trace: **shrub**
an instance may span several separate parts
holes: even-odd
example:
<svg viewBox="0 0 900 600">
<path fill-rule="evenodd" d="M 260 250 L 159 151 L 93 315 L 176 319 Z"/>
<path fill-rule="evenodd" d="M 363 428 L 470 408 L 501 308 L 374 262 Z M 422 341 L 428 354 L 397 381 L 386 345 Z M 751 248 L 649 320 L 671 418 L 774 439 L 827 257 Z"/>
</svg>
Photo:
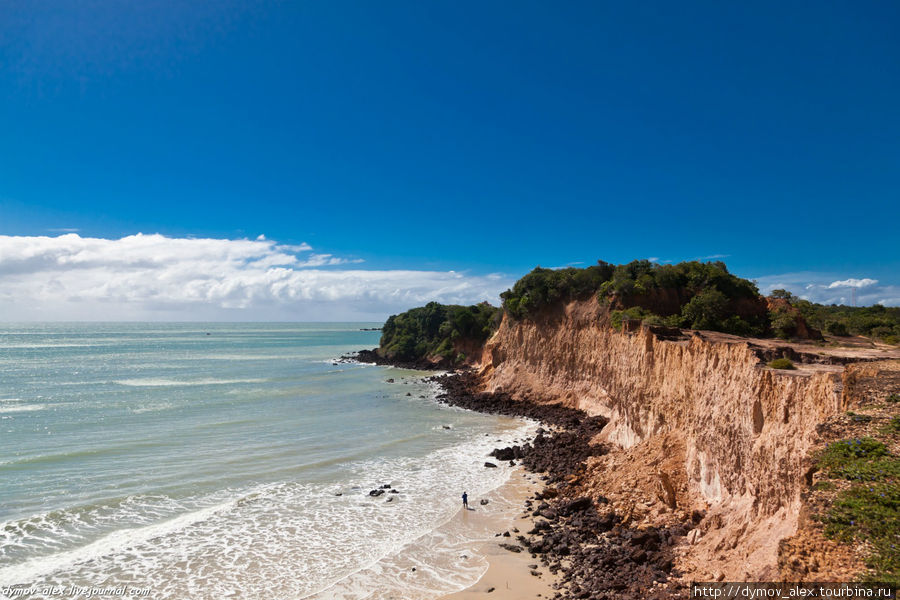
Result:
<svg viewBox="0 0 900 600">
<path fill-rule="evenodd" d="M 778 337 L 784 339 L 788 339 L 796 332 L 797 326 L 797 321 L 796 316 L 789 308 L 778 306 L 773 311 L 769 311 L 769 318 L 773 332 Z"/>
<path fill-rule="evenodd" d="M 794 364 L 790 359 L 784 358 L 780 358 L 770 361 L 768 364 L 769 367 L 774 369 L 789 370 L 795 370 L 796 368 Z"/>
<path fill-rule="evenodd" d="M 497 326 L 500 309 L 485 303 L 471 306 L 443 305 L 432 301 L 424 307 L 417 308 L 389 317 L 383 327 L 379 350 L 383 356 L 405 361 L 413 361 L 429 356 L 443 356 L 453 362 L 461 362 L 465 357 L 453 351 L 454 342 L 459 339 L 468 339 L 484 342 Z"/>
<path fill-rule="evenodd" d="M 770 296 L 777 299 L 782 299 L 786 300 L 790 302 L 797 298 L 790 292 L 784 289 L 775 289 L 771 291 Z"/>
<path fill-rule="evenodd" d="M 791 304 L 799 310 L 804 318 L 813 328 L 822 329 L 835 336 L 846 335 L 857 335 L 872 336 L 877 334 L 884 339 L 894 336 L 900 336 L 900 307 L 887 307 L 880 305 L 865 307 L 853 307 L 841 305 L 826 306 L 809 302 L 805 300 L 792 299 Z M 837 327 L 842 327 L 842 329 L 832 329 Z"/>
<path fill-rule="evenodd" d="M 613 311 L 610 314 L 610 322 L 613 327 L 621 331 L 623 323 L 626 319 L 630 319 L 643 321 L 653 319 L 658 319 L 659 317 L 651 313 L 640 307 L 632 307 L 623 311 L 619 310 Z"/>
<path fill-rule="evenodd" d="M 713 288 L 707 288 L 696 294 L 682 309 L 682 316 L 685 322 L 690 324 L 692 329 L 719 329 L 721 322 L 726 315 L 727 299 L 723 293 Z"/>
<path fill-rule="evenodd" d="M 871 546 L 871 552 L 866 561 L 866 565 L 876 571 L 873 580 L 897 585 L 900 581 L 900 552 L 896 550 L 898 532 L 900 528 L 900 485 L 894 482 L 865 485 L 858 485 L 839 494 L 824 520 L 826 535 L 847 542 L 857 539 L 866 541 Z"/>
<path fill-rule="evenodd" d="M 556 269 L 536 268 L 516 282 L 512 288 L 502 293 L 503 306 L 509 315 L 517 319 L 532 317 L 543 307 L 558 301 L 568 301 L 589 296 L 597 291 L 600 287 L 613 274 L 614 266 L 599 260 L 597 265 L 581 269 L 576 268 Z"/>
<path fill-rule="evenodd" d="M 883 429 L 883 433 L 894 434 L 900 434 L 900 416 L 895 416 L 890 419 L 887 425 Z"/>
<path fill-rule="evenodd" d="M 817 464 L 826 472 L 829 477 L 858 481 L 879 481 L 900 476 L 900 460 L 890 456 L 887 447 L 881 442 L 872 438 L 860 438 L 843 440 L 829 444 L 825 450 L 819 454 Z"/>
<path fill-rule="evenodd" d="M 847 328 L 846 324 L 840 321 L 830 321 L 826 323 L 825 329 L 828 333 L 835 336 L 839 336 L 844 337 L 849 336 L 849 332 Z"/>
</svg>

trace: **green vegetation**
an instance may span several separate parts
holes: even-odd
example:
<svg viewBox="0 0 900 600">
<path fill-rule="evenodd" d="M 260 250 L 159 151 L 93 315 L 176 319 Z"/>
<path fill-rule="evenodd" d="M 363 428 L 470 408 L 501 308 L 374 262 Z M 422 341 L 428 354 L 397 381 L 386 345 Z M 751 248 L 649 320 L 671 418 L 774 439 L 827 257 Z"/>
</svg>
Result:
<svg viewBox="0 0 900 600">
<path fill-rule="evenodd" d="M 784 339 L 790 339 L 796 331 L 797 327 L 797 319 L 798 313 L 792 310 L 790 306 L 776 306 L 773 310 L 769 311 L 769 318 L 771 330 L 775 336 Z"/>
<path fill-rule="evenodd" d="M 631 319 L 635 320 L 648 321 L 659 318 L 657 316 L 638 306 L 637 306 L 624 310 L 615 310 L 610 312 L 610 321 L 612 326 L 621 331 L 623 322 Z"/>
<path fill-rule="evenodd" d="M 900 416 L 894 416 L 883 429 L 882 431 L 887 434 L 900 434 Z"/>
<path fill-rule="evenodd" d="M 900 487 L 897 483 L 885 482 L 869 485 L 856 486 L 839 494 L 832 506 L 825 520 L 825 534 L 846 542 L 856 539 L 866 540 L 871 546 L 872 550 L 866 561 L 867 566 L 876 570 L 871 580 L 897 585 L 900 581 L 900 553 L 897 549 L 900 545 Z"/>
<path fill-rule="evenodd" d="M 834 336 L 863 335 L 877 337 L 888 343 L 900 343 L 900 308 L 823 306 L 799 299 L 786 290 L 774 290 L 771 311 L 754 283 L 729 273 L 725 263 L 692 261 L 663 266 L 643 259 L 625 264 L 615 265 L 601 261 L 586 268 L 549 269 L 537 267 L 501 294 L 504 310 L 511 319 L 534 319 L 548 307 L 597 295 L 599 302 L 608 306 L 611 326 L 621 329 L 625 319 L 641 320 L 645 324 L 718 331 L 743 336 L 777 336 L 787 339 L 797 336 L 803 319 L 813 328 L 827 331 Z M 453 364 L 466 359 L 454 352 L 454 342 L 461 338 L 484 341 L 500 322 L 500 310 L 483 304 L 473 307 L 430 305 L 393 316 L 385 323 L 380 351 L 385 357 L 408 361 L 440 355 Z"/>
<path fill-rule="evenodd" d="M 791 370 L 795 370 L 796 368 L 794 364 L 790 359 L 784 358 L 780 358 L 770 361 L 768 364 L 769 367 L 774 369 Z"/>
<path fill-rule="evenodd" d="M 773 290 L 772 295 L 787 300 L 793 308 L 797 309 L 809 325 L 832 335 L 842 337 L 853 335 L 860 335 L 879 339 L 890 344 L 900 344 L 900 307 L 887 307 L 880 305 L 865 307 L 852 307 L 840 305 L 827 305 L 816 304 L 796 297 L 784 290 Z"/>
<path fill-rule="evenodd" d="M 887 397 L 886 401 L 889 403 L 895 403 L 900 402 L 900 394 L 896 393 L 892 393 Z"/>
<path fill-rule="evenodd" d="M 879 441 L 872 438 L 845 439 L 831 444 L 819 455 L 818 464 L 829 478 L 850 480 L 858 483 L 839 493 L 823 519 L 826 535 L 843 541 L 864 540 L 870 545 L 871 551 L 866 561 L 867 566 L 875 570 L 870 580 L 900 584 L 900 521 L 900 459 L 890 454 L 887 447 Z M 816 489 L 826 490 L 834 488 L 823 486 L 832 482 L 819 481 Z"/>
<path fill-rule="evenodd" d="M 873 306 L 869 307 L 824 306 L 800 299 L 784 289 L 773 290 L 771 297 L 779 301 L 768 312 L 754 283 L 730 274 L 722 261 L 706 262 L 692 261 L 663 266 L 643 259 L 625 264 L 614 265 L 601 261 L 587 268 L 550 269 L 538 267 L 523 277 L 510 289 L 501 294 L 505 311 L 513 319 L 534 319 L 545 307 L 597 294 L 599 300 L 610 305 L 613 326 L 619 328 L 625 318 L 639 319 L 647 323 L 687 328 L 713 330 L 745 336 L 775 336 L 788 339 L 797 336 L 802 318 L 811 328 L 837 336 L 862 335 L 877 338 L 887 343 L 900 344 L 900 307 Z"/>
<path fill-rule="evenodd" d="M 819 466 L 824 469 L 829 477 L 857 481 L 876 481 L 891 477 L 900 477 L 900 460 L 890 455 L 887 448 L 882 442 L 869 437 L 843 440 L 830 444 L 821 454 L 818 461 Z"/>
<path fill-rule="evenodd" d="M 432 356 L 441 356 L 456 365 L 466 359 L 465 355 L 454 351 L 454 343 L 458 340 L 470 340 L 484 343 L 499 323 L 500 309 L 485 303 L 471 306 L 443 305 L 436 302 L 432 302 L 423 307 L 412 309 L 403 313 L 389 317 L 383 327 L 379 351 L 383 356 L 403 361 L 413 361 Z"/>
<path fill-rule="evenodd" d="M 542 308 L 553 303 L 587 297 L 596 292 L 602 284 L 610 279 L 616 267 L 600 260 L 597 265 L 582 269 L 576 268 L 556 269 L 536 268 L 516 282 L 512 289 L 502 293 L 503 307 L 510 316 L 519 319 L 533 316 Z"/>
<path fill-rule="evenodd" d="M 601 302 L 614 303 L 618 308 L 611 313 L 613 325 L 619 328 L 624 318 L 635 318 L 661 325 L 717 330 L 742 335 L 762 335 L 767 327 L 766 317 L 756 314 L 738 314 L 740 301 L 759 302 L 759 292 L 754 283 L 730 274 L 723 262 L 685 262 L 674 265 L 659 265 L 646 260 L 616 266 L 600 261 L 597 265 L 582 269 L 571 268 L 556 270 L 536 268 L 501 295 L 506 312 L 515 319 L 533 318 L 545 307 L 552 304 L 587 297 L 596 292 Z"/>
</svg>

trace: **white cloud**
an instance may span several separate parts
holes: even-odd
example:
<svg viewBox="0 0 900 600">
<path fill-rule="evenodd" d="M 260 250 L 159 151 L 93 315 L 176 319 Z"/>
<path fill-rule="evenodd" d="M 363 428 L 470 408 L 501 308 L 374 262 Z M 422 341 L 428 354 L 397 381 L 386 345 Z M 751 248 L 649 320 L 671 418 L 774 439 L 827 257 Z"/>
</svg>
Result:
<svg viewBox="0 0 900 600">
<path fill-rule="evenodd" d="M 856 289 L 856 304 L 860 306 L 879 304 L 890 306 L 900 306 L 900 285 L 880 283 L 877 279 L 850 277 L 838 280 L 834 273 L 799 272 L 760 277 L 756 280 L 761 292 L 768 295 L 773 289 L 786 289 L 801 298 L 824 304 L 841 304 L 850 305 L 853 300 L 852 291 Z"/>
<path fill-rule="evenodd" d="M 457 272 L 402 270 L 367 270 L 345 266 L 362 261 L 314 253 L 308 244 L 281 245 L 262 236 L 254 240 L 171 238 L 160 235 L 135 235 L 117 239 L 84 238 L 74 233 L 55 237 L 0 236 L 0 321 L 23 320 L 118 320 L 122 319 L 173 320 L 380 320 L 391 314 L 431 301 L 468 304 L 486 300 L 497 302 L 498 293 L 513 283 L 503 275 L 473 276 Z"/>
<path fill-rule="evenodd" d="M 860 279 L 850 278 L 845 280 L 834 281 L 828 285 L 828 289 L 832 289 L 842 287 L 846 287 L 859 288 L 871 286 L 877 284 L 878 280 L 866 278 Z"/>
</svg>

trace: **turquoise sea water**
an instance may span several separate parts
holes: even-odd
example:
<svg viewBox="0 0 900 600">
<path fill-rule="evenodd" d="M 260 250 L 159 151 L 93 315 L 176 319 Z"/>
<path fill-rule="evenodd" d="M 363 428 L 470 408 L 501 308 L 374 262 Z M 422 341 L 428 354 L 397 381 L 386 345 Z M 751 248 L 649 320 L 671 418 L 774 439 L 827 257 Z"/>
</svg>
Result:
<svg viewBox="0 0 900 600">
<path fill-rule="evenodd" d="M 460 587 L 478 574 L 458 563 L 457 550 L 468 542 L 463 531 L 452 540 L 437 541 L 423 551 L 421 542 L 457 513 L 462 490 L 476 497 L 498 487 L 509 477 L 510 468 L 483 469 L 488 450 L 524 435 L 530 426 L 519 421 L 443 407 L 433 401 L 435 390 L 419 373 L 368 365 L 334 364 L 333 359 L 348 351 L 376 346 L 380 333 L 359 330 L 377 324 L 186 324 L 111 323 L 105 324 L 0 324 L 0 598 L 5 586 L 129 586 L 146 590 L 150 598 L 301 597 L 433 597 Z M 411 559 L 403 550 L 418 544 L 414 587 L 401 572 Z M 372 498 L 368 491 L 387 483 L 401 492 Z"/>
</svg>

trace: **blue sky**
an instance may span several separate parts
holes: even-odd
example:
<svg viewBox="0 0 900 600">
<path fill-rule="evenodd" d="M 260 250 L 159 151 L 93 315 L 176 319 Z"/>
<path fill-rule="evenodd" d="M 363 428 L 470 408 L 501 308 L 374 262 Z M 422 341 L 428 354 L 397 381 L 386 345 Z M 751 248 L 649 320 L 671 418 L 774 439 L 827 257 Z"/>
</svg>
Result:
<svg viewBox="0 0 900 600">
<path fill-rule="evenodd" d="M 722 256 L 732 271 L 765 284 L 784 283 L 799 293 L 854 279 L 866 299 L 900 305 L 900 201 L 900 5 L 894 2 L 743 3 L 225 2 L 4 2 L 0 10 L 0 234 L 9 236 L 0 271 L 46 283 L 56 275 L 22 262 L 25 246 L 53 254 L 56 274 L 82 241 L 33 243 L 36 238 L 71 233 L 117 253 L 116 241 L 140 233 L 178 240 L 274 240 L 262 253 L 309 246 L 279 267 L 320 272 L 444 273 L 444 279 L 413 297 L 397 278 L 393 301 L 368 312 L 362 308 L 372 274 L 359 276 L 358 307 L 336 316 L 380 318 L 383 313 L 428 297 L 465 301 L 486 296 L 534 267 L 651 258 L 666 261 Z M 14 316 L 90 318 L 91 314 L 50 306 L 37 315 L 12 307 L 7 293 L 6 312 Z M 464 277 L 470 291 L 446 293 L 445 281 Z M 197 317 L 241 316 L 218 304 Z M 326 318 L 330 309 L 323 309 L 280 316 Z M 175 301 L 157 315 L 175 317 L 183 307 Z M 122 309 L 121 318 L 150 315 Z M 73 291 L 58 279 L 62 296 Z"/>
</svg>

